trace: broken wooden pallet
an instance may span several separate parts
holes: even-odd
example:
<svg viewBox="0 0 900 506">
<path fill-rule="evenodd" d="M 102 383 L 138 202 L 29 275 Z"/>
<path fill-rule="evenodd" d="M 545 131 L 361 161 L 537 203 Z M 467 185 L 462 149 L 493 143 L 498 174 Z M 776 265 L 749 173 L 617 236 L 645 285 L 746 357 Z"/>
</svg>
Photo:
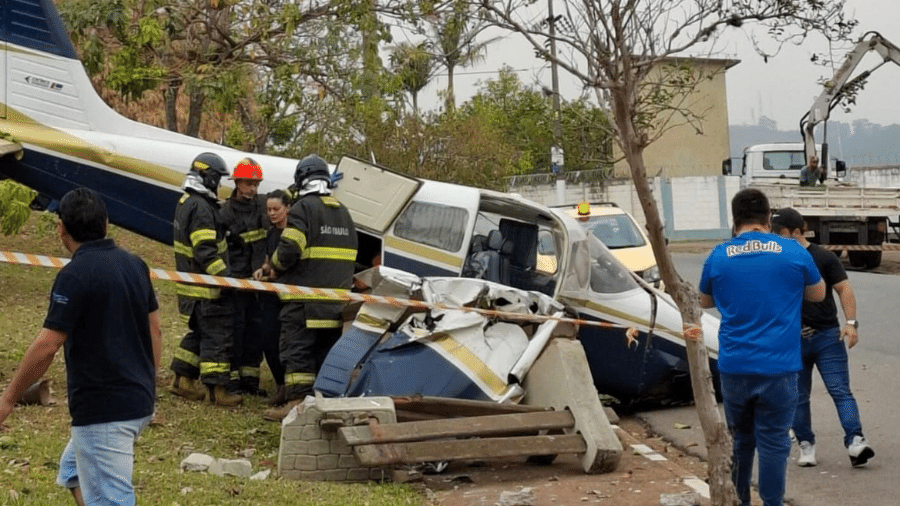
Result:
<svg viewBox="0 0 900 506">
<path fill-rule="evenodd" d="M 368 425 L 339 428 L 340 434 L 352 448 L 357 459 L 362 465 L 375 466 L 405 463 L 522 456 L 554 455 L 562 453 L 584 453 L 587 444 L 579 434 L 565 434 L 561 432 L 574 427 L 575 421 L 570 411 L 532 410 L 497 414 L 405 422 L 381 425 L 374 421 Z M 494 403 L 484 403 L 479 406 L 477 401 L 469 401 L 462 411 L 479 411 L 502 410 L 504 406 Z M 450 410 L 459 409 L 460 405 L 453 405 Z"/>
</svg>

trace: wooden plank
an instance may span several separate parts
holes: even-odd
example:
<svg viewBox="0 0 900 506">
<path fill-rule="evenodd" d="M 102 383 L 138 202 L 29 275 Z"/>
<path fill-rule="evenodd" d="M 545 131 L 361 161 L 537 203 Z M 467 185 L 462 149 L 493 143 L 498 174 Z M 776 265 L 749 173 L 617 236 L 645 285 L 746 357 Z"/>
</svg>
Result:
<svg viewBox="0 0 900 506">
<path fill-rule="evenodd" d="M 550 408 L 535 406 L 529 406 L 517 404 L 499 403 L 491 401 L 486 401 L 429 396 L 399 396 L 392 397 L 396 409 L 409 412 L 415 412 L 432 415 L 438 415 L 443 418 L 471 416 L 481 416 L 508 413 L 545 411 Z"/>
<path fill-rule="evenodd" d="M 370 466 L 452 460 L 460 460 L 560 454 L 571 453 L 585 453 L 587 444 L 579 434 L 553 436 L 531 436 L 500 438 L 445 440 L 355 446 L 353 450 L 358 461 L 363 465 Z"/>
<path fill-rule="evenodd" d="M 350 446 L 369 444 L 420 441 L 438 438 L 463 437 L 480 437 L 519 434 L 531 434 L 543 430 L 565 429 L 573 427 L 575 422 L 571 412 L 565 410 L 524 413 L 512 413 L 508 414 L 409 422 L 378 425 L 374 424 L 359 426 L 342 427 L 338 430 Z"/>
</svg>

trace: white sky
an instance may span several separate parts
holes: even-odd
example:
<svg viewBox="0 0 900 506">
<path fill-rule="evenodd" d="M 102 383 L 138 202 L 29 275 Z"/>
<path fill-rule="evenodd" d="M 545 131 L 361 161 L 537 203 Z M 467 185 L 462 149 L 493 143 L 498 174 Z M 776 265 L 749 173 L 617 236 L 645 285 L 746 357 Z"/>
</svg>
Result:
<svg viewBox="0 0 900 506">
<path fill-rule="evenodd" d="M 819 77 L 831 77 L 832 70 L 809 62 L 813 52 L 827 52 L 826 42 L 820 38 L 810 38 L 801 48 L 786 44 L 780 54 L 766 63 L 753 49 L 744 31 L 734 30 L 718 43 L 722 53 L 713 56 L 742 60 L 727 72 L 729 124 L 754 124 L 761 115 L 774 119 L 782 130 L 797 128 L 800 119 L 809 109 L 814 99 L 820 92 Z M 458 105 L 477 91 L 477 81 L 495 78 L 497 70 L 505 64 L 518 71 L 519 78 L 526 84 L 540 83 L 550 86 L 549 66 L 533 57 L 533 51 L 523 39 L 513 34 L 489 46 L 487 58 L 476 66 L 458 69 L 455 81 Z M 832 113 L 830 120 L 848 122 L 863 118 L 880 125 L 900 124 L 900 66 L 887 63 L 872 74 L 866 87 L 857 97 L 857 104 L 851 113 L 845 113 L 838 107 Z M 857 36 L 869 31 L 876 31 L 896 45 L 900 45 L 900 0 L 846 0 L 846 10 L 859 20 Z M 440 74 L 419 96 L 423 108 L 434 108 L 438 103 L 438 91 L 446 89 L 446 77 Z M 560 74 L 561 94 L 566 100 L 579 97 L 580 87 L 561 70 Z M 864 59 L 854 74 L 877 65 L 879 58 L 873 53 Z M 842 49 L 834 54 L 839 62 L 846 52 Z"/>
</svg>

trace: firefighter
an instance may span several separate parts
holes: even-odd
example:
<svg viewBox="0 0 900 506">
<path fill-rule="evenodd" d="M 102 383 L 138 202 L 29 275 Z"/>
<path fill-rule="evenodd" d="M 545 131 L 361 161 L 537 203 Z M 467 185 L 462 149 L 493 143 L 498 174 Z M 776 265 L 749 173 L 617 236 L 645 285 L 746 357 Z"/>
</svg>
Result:
<svg viewBox="0 0 900 506">
<path fill-rule="evenodd" d="M 174 394 L 197 402 L 207 396 L 213 404 L 221 406 L 236 406 L 242 403 L 241 396 L 227 393 L 226 388 L 230 374 L 229 351 L 233 335 L 233 305 L 231 292 L 220 288 L 178 283 L 176 287 L 180 315 L 190 328 L 176 350 L 170 367 L 176 375 L 170 390 Z M 178 202 L 174 218 L 174 247 L 177 271 L 230 277 L 231 273 L 226 260 L 225 230 L 217 215 L 217 192 L 222 176 L 229 175 L 225 163 L 218 155 L 206 152 L 194 158 L 183 185 L 185 193 Z M 197 382 L 198 377 L 206 387 L 206 392 Z"/>
<path fill-rule="evenodd" d="M 330 176 L 327 163 L 317 155 L 311 155 L 299 161 L 294 175 L 297 199 L 290 209 L 287 226 L 270 261 L 280 283 L 349 291 L 354 271 L 357 252 L 357 236 L 349 210 L 331 195 Z M 280 358 L 285 370 L 285 406 L 266 410 L 264 417 L 270 420 L 280 420 L 307 395 L 312 394 L 316 374 L 327 353 L 340 336 L 342 328 L 341 312 L 345 302 L 307 295 L 279 293 L 283 303 L 279 318 L 281 323 L 280 342 Z"/>
<path fill-rule="evenodd" d="M 228 263 L 233 277 L 249 279 L 255 270 L 259 269 L 265 261 L 266 233 L 265 203 L 259 198 L 257 192 L 263 177 L 262 168 L 253 158 L 244 158 L 236 164 L 231 178 L 235 183 L 235 189 L 219 211 L 219 216 L 225 228 L 228 248 Z M 260 365 L 262 358 L 262 346 L 260 339 L 262 314 L 257 291 L 241 291 L 234 292 L 234 336 L 231 349 L 231 370 L 228 391 L 232 393 L 240 392 L 265 397 L 265 392 L 260 389 Z"/>
</svg>

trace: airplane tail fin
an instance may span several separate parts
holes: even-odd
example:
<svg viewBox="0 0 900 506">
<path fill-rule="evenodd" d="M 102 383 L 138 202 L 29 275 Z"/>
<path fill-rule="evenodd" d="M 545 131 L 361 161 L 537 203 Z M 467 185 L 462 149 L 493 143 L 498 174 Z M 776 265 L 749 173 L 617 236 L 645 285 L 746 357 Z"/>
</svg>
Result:
<svg viewBox="0 0 900 506">
<path fill-rule="evenodd" d="M 115 113 L 97 94 L 80 60 L 73 44 L 52 0 L 7 0 L 0 3 L 0 105 L 0 119 L 35 122 L 45 126 L 85 130 L 108 130 L 113 126 L 122 134 L 120 127 L 127 126 L 128 120 Z"/>
</svg>

